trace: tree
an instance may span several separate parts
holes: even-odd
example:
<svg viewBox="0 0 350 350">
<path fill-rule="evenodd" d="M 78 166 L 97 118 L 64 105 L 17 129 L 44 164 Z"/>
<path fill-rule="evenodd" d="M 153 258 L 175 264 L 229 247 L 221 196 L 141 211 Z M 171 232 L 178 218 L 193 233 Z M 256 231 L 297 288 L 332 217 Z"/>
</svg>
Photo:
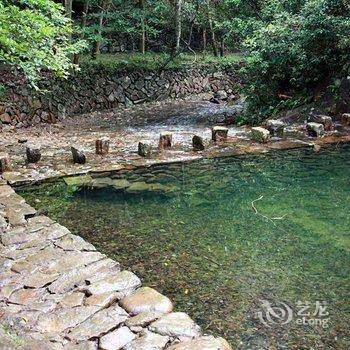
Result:
<svg viewBox="0 0 350 350">
<path fill-rule="evenodd" d="M 176 54 L 180 51 L 180 47 L 181 31 L 182 10 L 182 0 L 176 0 L 175 3 L 175 50 L 174 50 Z"/>
<path fill-rule="evenodd" d="M 26 76 L 33 86 L 37 88 L 37 83 L 40 79 L 42 70 L 52 71 L 55 75 L 62 77 L 67 77 L 71 69 L 76 67 L 71 61 L 71 56 L 84 48 L 85 44 L 81 41 L 71 43 L 72 23 L 64 14 L 64 10 L 62 6 L 50 0 L 24 0 L 10 1 L 4 0 L 0 2 L 0 62 L 13 68 L 21 70 Z"/>
</svg>

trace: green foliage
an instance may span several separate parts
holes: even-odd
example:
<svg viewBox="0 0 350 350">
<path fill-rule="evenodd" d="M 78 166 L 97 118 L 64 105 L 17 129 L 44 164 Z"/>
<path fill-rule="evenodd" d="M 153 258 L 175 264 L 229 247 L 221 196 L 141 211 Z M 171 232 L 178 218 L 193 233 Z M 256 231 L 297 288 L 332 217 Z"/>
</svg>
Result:
<svg viewBox="0 0 350 350">
<path fill-rule="evenodd" d="M 59 77 L 65 77 L 69 74 L 69 70 L 76 66 L 71 63 L 71 56 L 79 51 L 84 47 L 84 43 L 80 41 L 74 43 L 71 41 L 72 29 L 72 24 L 70 20 L 64 16 L 62 6 L 50 0 L 18 0 L 14 1 L 0 0 L 0 62 L 4 63 L 22 71 L 35 88 L 43 70 L 47 70 L 52 72 Z"/>
<path fill-rule="evenodd" d="M 315 88 L 321 83 L 339 74 L 350 61 L 350 5 L 346 1 L 338 0 L 304 0 L 297 5 L 292 1 L 268 1 L 266 5 L 261 12 L 263 17 L 259 27 L 246 37 L 244 43 L 247 54 L 246 64 L 243 71 L 245 83 L 245 88 L 251 112 L 259 112 L 260 116 L 268 116 L 283 108 L 290 108 L 306 102 L 312 97 Z"/>
<path fill-rule="evenodd" d="M 81 66 L 83 70 L 86 67 L 92 67 L 112 69 L 129 69 L 127 70 L 140 69 L 151 70 L 162 69 L 175 70 L 186 67 L 197 67 L 210 66 L 214 65 L 219 68 L 228 68 L 238 64 L 244 59 L 240 54 L 231 54 L 222 58 L 207 54 L 204 56 L 200 54 L 196 55 L 190 54 L 181 54 L 169 61 L 170 55 L 165 53 L 155 53 L 149 52 L 145 54 L 136 53 L 114 54 L 103 54 L 98 56 L 95 60 L 91 60 L 90 56 L 86 55 L 81 58 Z"/>
</svg>

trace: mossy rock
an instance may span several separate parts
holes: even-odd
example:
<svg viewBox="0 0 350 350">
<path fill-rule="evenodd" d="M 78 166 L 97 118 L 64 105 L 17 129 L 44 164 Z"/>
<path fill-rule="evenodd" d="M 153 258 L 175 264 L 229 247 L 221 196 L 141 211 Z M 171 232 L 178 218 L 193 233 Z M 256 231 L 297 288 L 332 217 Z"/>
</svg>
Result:
<svg viewBox="0 0 350 350">
<path fill-rule="evenodd" d="M 91 176 L 89 175 L 84 175 L 82 176 L 66 177 L 63 179 L 65 183 L 69 186 L 78 186 L 78 187 L 82 186 L 86 186 L 91 185 L 91 184 L 93 180 Z"/>
</svg>

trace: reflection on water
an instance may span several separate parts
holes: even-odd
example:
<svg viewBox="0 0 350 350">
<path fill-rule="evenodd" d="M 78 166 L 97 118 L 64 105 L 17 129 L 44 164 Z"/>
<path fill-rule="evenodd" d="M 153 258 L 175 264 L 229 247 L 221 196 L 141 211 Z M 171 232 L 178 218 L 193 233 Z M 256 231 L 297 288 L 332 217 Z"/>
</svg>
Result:
<svg viewBox="0 0 350 350">
<path fill-rule="evenodd" d="M 208 331 L 225 336 L 238 349 L 293 349 L 310 348 L 345 349 L 348 324 L 346 305 L 349 290 L 350 164 L 350 144 L 324 149 L 317 155 L 310 149 L 293 150 L 264 155 L 205 160 L 186 164 L 163 165 L 116 175 L 111 181 L 124 180 L 124 189 L 117 190 L 109 182 L 109 187 L 102 189 L 83 188 L 75 190 L 60 182 L 25 189 L 21 192 L 34 206 L 48 209 L 50 215 L 97 246 L 102 251 L 139 275 L 146 284 L 154 287 L 174 300 L 177 309 L 186 311 Z M 329 328 L 324 328 L 320 325 L 299 325 L 293 320 L 286 325 L 276 324 L 271 327 L 262 324 L 257 316 L 262 300 L 277 303 L 284 302 L 296 311 L 298 301 L 307 302 L 312 306 L 318 301 L 328 302 Z"/>
</svg>

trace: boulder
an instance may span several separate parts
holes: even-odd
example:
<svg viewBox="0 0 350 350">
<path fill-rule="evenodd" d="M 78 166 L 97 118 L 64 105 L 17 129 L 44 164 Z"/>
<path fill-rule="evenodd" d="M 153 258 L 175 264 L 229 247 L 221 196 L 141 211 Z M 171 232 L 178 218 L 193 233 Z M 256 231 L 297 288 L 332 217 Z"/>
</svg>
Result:
<svg viewBox="0 0 350 350">
<path fill-rule="evenodd" d="M 95 143 L 96 149 L 96 154 L 101 155 L 105 155 L 109 153 L 109 146 L 110 142 L 109 139 L 105 138 L 101 139 L 97 139 Z"/>
<path fill-rule="evenodd" d="M 160 135 L 159 144 L 159 148 L 163 149 L 170 148 L 171 148 L 172 142 L 172 133 L 168 132 L 162 132 Z"/>
<path fill-rule="evenodd" d="M 341 123 L 346 126 L 350 126 L 350 113 L 344 113 L 341 118 Z"/>
<path fill-rule="evenodd" d="M 310 122 L 318 123 L 323 125 L 325 131 L 329 131 L 332 130 L 333 126 L 333 122 L 331 117 L 330 116 L 322 115 L 312 115 L 309 119 Z"/>
<path fill-rule="evenodd" d="M 284 129 L 286 125 L 283 121 L 270 119 L 266 123 L 266 127 L 270 132 L 273 135 L 279 135 L 283 134 Z"/>
<path fill-rule="evenodd" d="M 41 157 L 41 151 L 40 147 L 36 146 L 28 146 L 26 149 L 27 162 L 30 163 L 36 163 L 40 161 Z"/>
<path fill-rule="evenodd" d="M 11 166 L 9 156 L 7 153 L 0 153 L 0 173 L 2 173 L 6 171 L 10 171 L 11 170 Z"/>
<path fill-rule="evenodd" d="M 307 131 L 309 136 L 314 137 L 319 137 L 323 135 L 324 133 L 324 125 L 320 123 L 310 122 L 308 123 L 307 124 Z"/>
<path fill-rule="evenodd" d="M 77 149 L 78 148 L 72 146 L 71 149 L 73 161 L 75 163 L 81 164 L 85 164 L 86 162 L 86 158 L 85 154 L 81 151 Z"/>
<path fill-rule="evenodd" d="M 261 127 L 253 127 L 251 130 L 251 136 L 252 140 L 262 143 L 266 143 L 270 138 L 270 134 L 269 130 L 266 129 Z"/>
<path fill-rule="evenodd" d="M 228 132 L 228 128 L 221 126 L 214 126 L 212 129 L 212 141 L 217 142 L 217 141 L 226 140 L 227 138 Z"/>
<path fill-rule="evenodd" d="M 151 144 L 141 141 L 140 141 L 138 145 L 138 153 L 140 156 L 150 158 L 152 154 L 152 148 Z"/>
<path fill-rule="evenodd" d="M 4 124 L 11 124 L 12 120 L 11 121 L 11 117 L 8 113 L 4 113 L 0 115 L 0 121 Z"/>
<path fill-rule="evenodd" d="M 165 296 L 153 289 L 148 287 L 144 287 L 137 290 L 137 291 L 121 300 L 120 304 L 128 313 L 132 315 L 136 315 L 145 312 L 151 312 L 170 313 L 173 309 L 173 305 L 171 301 Z"/>
<path fill-rule="evenodd" d="M 195 135 L 194 135 L 192 139 L 193 150 L 194 149 L 196 151 L 200 151 L 204 150 L 204 142 L 202 137 Z"/>
</svg>

